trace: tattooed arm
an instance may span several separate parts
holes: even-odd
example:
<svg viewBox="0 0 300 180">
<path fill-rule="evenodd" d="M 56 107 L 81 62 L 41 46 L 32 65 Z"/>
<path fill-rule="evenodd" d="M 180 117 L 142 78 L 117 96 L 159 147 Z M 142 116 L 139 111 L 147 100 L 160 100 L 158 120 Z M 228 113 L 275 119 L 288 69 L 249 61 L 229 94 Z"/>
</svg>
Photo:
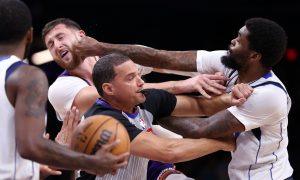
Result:
<svg viewBox="0 0 300 180">
<path fill-rule="evenodd" d="M 94 56 L 102 56 L 114 52 L 118 52 L 124 54 L 132 59 L 135 63 L 147 66 L 158 68 L 171 69 L 178 70 L 195 72 L 197 70 L 196 65 L 196 57 L 197 51 L 172 51 L 160 50 L 144 46 L 138 45 L 115 44 L 103 43 L 96 40 L 90 37 L 83 37 L 77 44 L 73 46 L 74 53 L 80 57 Z"/>
<path fill-rule="evenodd" d="M 45 108 L 47 97 L 47 92 L 48 84 L 46 76 L 37 68 L 27 65 L 23 65 L 14 71 L 9 77 L 6 83 L 6 92 L 11 103 L 15 108 L 15 120 L 16 126 L 15 130 L 16 136 L 16 141 L 18 145 L 18 151 L 22 157 L 28 159 L 44 164 L 72 170 L 79 169 L 85 169 L 92 173 L 101 175 L 115 171 L 117 169 L 126 165 L 126 159 L 129 154 L 124 154 L 120 156 L 114 156 L 109 152 L 116 144 L 116 143 L 100 149 L 95 156 L 88 155 L 76 152 L 57 144 L 50 140 L 43 138 L 43 134 L 45 129 Z"/>
<path fill-rule="evenodd" d="M 235 132 L 241 132 L 245 130 L 244 125 L 237 119 L 227 110 L 224 110 L 216 114 L 207 118 L 185 118 L 175 117 L 171 116 L 160 119 L 159 122 L 162 126 L 176 133 L 183 135 L 183 137 L 196 138 L 203 138 L 201 137 L 210 138 L 218 138 L 233 134 Z"/>
</svg>

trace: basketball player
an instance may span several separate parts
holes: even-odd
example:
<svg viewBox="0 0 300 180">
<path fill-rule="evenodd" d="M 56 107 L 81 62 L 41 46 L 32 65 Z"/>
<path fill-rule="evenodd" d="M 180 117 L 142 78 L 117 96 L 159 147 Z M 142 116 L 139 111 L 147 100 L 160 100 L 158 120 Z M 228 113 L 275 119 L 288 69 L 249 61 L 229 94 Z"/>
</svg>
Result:
<svg viewBox="0 0 300 180">
<path fill-rule="evenodd" d="M 56 63 L 66 70 L 58 78 L 50 87 L 48 97 L 57 114 L 58 119 L 63 120 L 68 110 L 73 106 L 77 107 L 81 115 L 87 111 L 95 102 L 100 97 L 96 89 L 93 85 L 92 78 L 92 70 L 98 57 L 93 56 L 82 59 L 80 58 L 73 58 L 77 55 L 70 53 L 72 45 L 85 35 L 84 32 L 76 22 L 66 18 L 58 18 L 46 24 L 43 29 L 42 36 L 45 43 Z M 211 97 L 206 91 L 217 94 L 223 93 L 225 87 L 217 83 L 213 80 L 226 80 L 226 77 L 219 75 L 197 75 L 195 77 L 181 81 L 173 81 L 161 83 L 146 83 L 146 87 L 160 88 L 165 89 L 175 94 L 179 93 L 197 91 L 209 98 Z M 65 124 L 74 124 L 70 123 L 64 122 L 61 130 L 55 140 L 60 144 L 69 145 L 70 137 L 70 128 Z M 156 166 L 161 168 L 165 166 L 165 169 L 171 170 L 175 166 L 172 164 L 163 163 Z M 149 73 L 151 69 L 146 67 L 138 66 L 141 74 Z M 174 137 L 174 132 L 170 134 Z M 158 162 L 152 163 L 157 164 Z"/>
<path fill-rule="evenodd" d="M 100 58 L 95 65 L 93 72 L 93 82 L 99 93 L 102 98 L 97 100 L 90 110 L 85 114 L 88 116 L 98 114 L 109 115 L 120 121 L 126 128 L 130 136 L 131 142 L 130 150 L 131 154 L 128 165 L 125 169 L 120 170 L 115 176 L 106 175 L 103 177 L 98 177 L 95 179 L 146 179 L 147 165 L 149 159 L 173 163 L 191 160 L 219 150 L 231 150 L 235 147 L 227 141 L 221 141 L 213 139 L 178 139 L 164 138 L 157 136 L 152 133 L 152 124 L 155 119 L 169 115 L 186 116 L 196 116 L 211 115 L 213 107 L 219 107 L 234 105 L 241 105 L 245 99 L 241 98 L 236 98 L 228 93 L 211 99 L 200 97 L 176 96 L 165 91 L 156 89 L 152 89 L 144 90 L 144 83 L 140 76 L 136 66 L 127 56 L 113 53 Z M 251 95 L 251 89 L 245 89 L 245 97 Z M 230 138 L 226 140 L 234 140 Z"/>
<path fill-rule="evenodd" d="M 1 116 L 0 147 L 0 179 L 39 179 L 39 163 L 71 170 L 80 169 L 84 169 L 94 174 L 102 175 L 113 172 L 119 168 L 124 167 L 127 163 L 128 154 L 117 156 L 112 155 L 110 151 L 113 146 L 108 146 L 100 150 L 94 155 L 88 155 L 75 152 L 42 137 L 45 130 L 45 108 L 48 88 L 47 79 L 43 72 L 37 68 L 23 63 L 21 59 L 25 58 L 29 46 L 32 41 L 33 31 L 31 22 L 31 15 L 29 9 L 22 1 L 16 0 L 0 0 L 0 93 L 0 112 Z"/>
<path fill-rule="evenodd" d="M 81 114 L 87 111 L 99 96 L 99 95 L 93 85 L 91 76 L 93 67 L 99 57 L 89 56 L 85 58 L 77 58 L 76 54 L 71 54 L 73 44 L 78 42 L 81 38 L 86 36 L 85 33 L 76 22 L 66 18 L 58 18 L 46 24 L 44 28 L 43 27 L 42 37 L 47 47 L 57 64 L 66 70 L 49 88 L 49 100 L 62 120 L 66 113 L 71 107 L 71 105 L 75 105 L 79 110 Z M 188 80 L 181 81 L 150 84 L 146 84 L 146 87 L 150 87 L 164 89 L 174 94 L 198 91 L 210 99 L 210 97 L 206 91 L 217 94 L 223 93 L 224 87 L 213 80 L 227 80 L 226 77 L 219 75 L 198 75 Z M 139 66 L 141 74 L 149 73 L 149 68 Z"/>
<path fill-rule="evenodd" d="M 287 149 L 288 141 L 287 129 L 288 123 L 288 115 L 291 105 L 291 101 L 286 89 L 283 84 L 273 72 L 272 67 L 278 63 L 282 58 L 286 48 L 287 42 L 286 34 L 282 27 L 275 22 L 264 18 L 251 18 L 246 21 L 244 26 L 240 29 L 236 38 L 231 41 L 228 51 L 215 51 L 209 52 L 204 50 L 194 51 L 171 51 L 159 50 L 143 46 L 110 44 L 98 42 L 94 39 L 87 37 L 82 38 L 78 44 L 74 46 L 74 49 L 79 56 L 94 55 L 102 56 L 114 52 L 118 52 L 126 54 L 135 62 L 143 65 L 155 67 L 188 71 L 197 71 L 201 73 L 213 73 L 217 71 L 222 72 L 231 79 L 226 84 L 228 93 L 236 83 L 247 83 L 255 89 L 254 93 L 243 106 L 237 107 L 231 107 L 209 118 L 201 120 L 197 119 L 194 123 L 190 118 L 186 121 L 181 118 L 172 118 L 167 124 L 167 120 L 161 121 L 173 130 L 186 136 L 197 138 L 203 137 L 214 138 L 220 137 L 236 132 L 237 144 L 237 148 L 232 154 L 232 159 L 229 165 L 229 175 L 230 179 L 252 179 L 256 180 L 265 179 L 292 179 L 293 170 L 289 162 Z"/>
</svg>

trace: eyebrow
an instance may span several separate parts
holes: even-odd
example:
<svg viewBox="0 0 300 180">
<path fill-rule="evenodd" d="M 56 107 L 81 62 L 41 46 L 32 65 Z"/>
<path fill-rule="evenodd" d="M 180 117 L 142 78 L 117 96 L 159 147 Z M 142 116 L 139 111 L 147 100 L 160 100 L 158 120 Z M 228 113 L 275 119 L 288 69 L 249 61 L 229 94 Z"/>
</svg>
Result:
<svg viewBox="0 0 300 180">
<path fill-rule="evenodd" d="M 135 73 L 133 72 L 128 74 L 124 77 L 129 77 L 130 76 L 135 75 Z"/>
<path fill-rule="evenodd" d="M 53 37 L 56 38 L 64 33 L 61 32 L 57 34 Z M 48 41 L 47 45 L 49 45 L 50 42 L 53 42 L 52 38 Z"/>
</svg>

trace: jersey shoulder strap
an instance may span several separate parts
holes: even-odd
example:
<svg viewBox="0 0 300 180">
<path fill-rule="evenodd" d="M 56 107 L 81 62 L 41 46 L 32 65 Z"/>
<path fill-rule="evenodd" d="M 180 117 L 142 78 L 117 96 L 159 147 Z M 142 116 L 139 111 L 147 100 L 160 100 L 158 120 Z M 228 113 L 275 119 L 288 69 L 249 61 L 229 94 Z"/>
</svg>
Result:
<svg viewBox="0 0 300 180">
<path fill-rule="evenodd" d="M 263 83 L 251 86 L 252 88 L 256 88 L 257 87 L 271 84 L 280 88 L 281 89 L 287 94 L 287 91 L 286 90 L 280 83 L 272 81 L 265 81 L 267 82 L 263 82 Z"/>
</svg>

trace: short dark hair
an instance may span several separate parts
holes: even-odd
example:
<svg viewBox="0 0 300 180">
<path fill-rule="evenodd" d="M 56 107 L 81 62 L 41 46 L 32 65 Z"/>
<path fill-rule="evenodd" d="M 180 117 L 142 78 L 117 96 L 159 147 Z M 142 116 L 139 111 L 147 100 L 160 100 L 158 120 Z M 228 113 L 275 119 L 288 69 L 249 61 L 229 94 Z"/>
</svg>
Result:
<svg viewBox="0 0 300 180">
<path fill-rule="evenodd" d="M 47 23 L 44 27 L 42 31 L 42 39 L 44 42 L 45 38 L 45 37 L 49 32 L 50 31 L 56 26 L 59 24 L 64 24 L 66 27 L 71 28 L 78 30 L 81 30 L 81 28 L 79 24 L 72 20 L 67 18 L 58 18 L 56 19 L 51 21 Z"/>
<path fill-rule="evenodd" d="M 271 68 L 279 62 L 282 58 L 286 50 L 287 42 L 287 37 L 286 33 L 282 27 L 278 24 L 275 22 L 268 19 L 262 18 L 253 18 L 246 20 L 245 25 L 249 33 L 248 37 L 247 37 L 249 41 L 249 48 L 261 54 L 262 55 L 262 59 L 261 61 L 262 65 L 266 68 Z"/>
<path fill-rule="evenodd" d="M 19 0 L 0 0 L 0 44 L 2 44 L 6 43 L 11 44 L 19 42 L 23 39 L 28 31 L 32 26 L 32 17 L 29 9 L 27 5 L 23 2 Z"/>
<path fill-rule="evenodd" d="M 114 70 L 114 67 L 124 63 L 125 62 L 129 60 L 130 60 L 130 58 L 122 54 L 118 53 L 113 53 L 102 57 L 99 59 L 94 67 L 92 75 L 93 79 L 93 82 L 98 92 L 102 97 L 103 95 L 103 93 L 102 84 L 110 82 L 115 78 L 116 74 Z"/>
</svg>

